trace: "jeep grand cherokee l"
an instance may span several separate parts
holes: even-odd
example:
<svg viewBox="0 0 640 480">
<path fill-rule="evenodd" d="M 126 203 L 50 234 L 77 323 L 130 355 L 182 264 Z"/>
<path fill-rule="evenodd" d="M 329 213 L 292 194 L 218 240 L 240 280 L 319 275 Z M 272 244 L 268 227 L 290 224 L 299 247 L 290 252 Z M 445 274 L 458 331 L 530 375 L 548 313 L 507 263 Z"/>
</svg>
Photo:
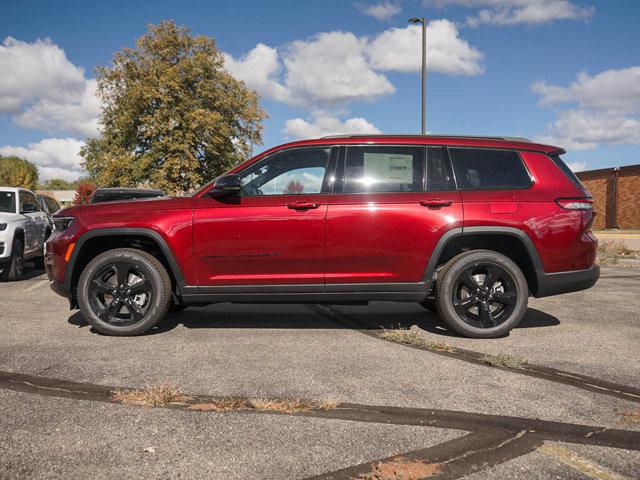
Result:
<svg viewBox="0 0 640 480">
<path fill-rule="evenodd" d="M 265 303 L 357 303 L 380 300 L 422 303 L 426 308 L 435 308 L 448 327 L 467 337 L 489 338 L 505 335 L 523 319 L 529 296 L 541 297 L 586 289 L 598 281 L 599 269 L 594 264 L 597 242 L 590 230 L 594 217 L 591 195 L 561 160 L 562 149 L 511 138 L 433 136 L 376 136 L 329 137 L 286 144 L 269 150 L 245 162 L 188 197 L 152 199 L 66 208 L 55 216 L 55 232 L 46 245 L 46 268 L 53 290 L 66 297 L 99 332 L 115 335 L 138 335 L 158 325 L 169 309 L 220 302 Z"/>
</svg>

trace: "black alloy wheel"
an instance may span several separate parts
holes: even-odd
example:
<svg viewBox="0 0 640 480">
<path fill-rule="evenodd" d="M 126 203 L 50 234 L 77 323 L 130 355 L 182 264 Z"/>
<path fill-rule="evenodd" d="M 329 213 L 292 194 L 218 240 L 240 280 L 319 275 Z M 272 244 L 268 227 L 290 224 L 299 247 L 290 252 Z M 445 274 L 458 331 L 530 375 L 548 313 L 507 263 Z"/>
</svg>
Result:
<svg viewBox="0 0 640 480">
<path fill-rule="evenodd" d="M 119 248 L 104 252 L 92 259 L 83 270 L 77 285 L 77 294 L 78 304 L 85 320 L 101 333 L 109 335 L 128 336 L 142 334 L 155 326 L 165 317 L 172 300 L 172 285 L 168 272 L 160 261 L 148 252 L 127 248 Z"/>
<path fill-rule="evenodd" d="M 514 311 L 517 301 L 518 295 L 515 281 L 509 272 L 498 265 L 489 263 L 480 263 L 465 269 L 459 273 L 455 281 L 452 293 L 452 301 L 454 308 L 461 319 L 471 326 L 479 328 L 495 328 L 509 318 Z"/>
<path fill-rule="evenodd" d="M 490 250 L 472 250 L 458 255 L 447 262 L 438 275 L 436 299 L 440 316 L 447 326 L 461 335 L 474 338 L 497 338 L 505 335 L 521 321 L 526 311 L 529 293 L 529 289 L 525 276 L 516 263 L 505 255 Z"/>
<path fill-rule="evenodd" d="M 118 326 L 129 326 L 142 320 L 146 314 L 153 300 L 153 291 L 151 283 L 142 269 L 134 263 L 126 261 L 118 261 L 104 265 L 94 273 L 89 283 L 89 303 L 96 316 L 108 324 Z"/>
</svg>

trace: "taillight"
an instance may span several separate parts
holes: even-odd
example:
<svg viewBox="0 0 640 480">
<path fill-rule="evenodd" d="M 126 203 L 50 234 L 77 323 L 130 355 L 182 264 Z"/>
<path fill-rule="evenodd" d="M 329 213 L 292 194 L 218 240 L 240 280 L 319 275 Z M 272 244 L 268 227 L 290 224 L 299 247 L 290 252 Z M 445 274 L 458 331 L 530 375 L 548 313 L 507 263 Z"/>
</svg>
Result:
<svg viewBox="0 0 640 480">
<path fill-rule="evenodd" d="M 561 208 L 569 210 L 593 210 L 593 200 L 590 198 L 559 198 L 555 201 Z"/>
</svg>

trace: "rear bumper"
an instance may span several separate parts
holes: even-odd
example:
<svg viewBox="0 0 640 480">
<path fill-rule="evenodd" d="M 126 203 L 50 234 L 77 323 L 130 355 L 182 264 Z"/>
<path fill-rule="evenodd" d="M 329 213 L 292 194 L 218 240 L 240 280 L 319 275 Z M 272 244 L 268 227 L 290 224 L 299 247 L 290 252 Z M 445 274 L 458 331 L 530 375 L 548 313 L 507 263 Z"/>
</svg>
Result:
<svg viewBox="0 0 640 480">
<path fill-rule="evenodd" d="M 534 295 L 537 298 L 567 293 L 584 290 L 593 286 L 598 280 L 600 273 L 600 269 L 598 265 L 593 265 L 590 269 L 551 273 L 543 273 L 538 275 L 538 287 Z"/>
</svg>

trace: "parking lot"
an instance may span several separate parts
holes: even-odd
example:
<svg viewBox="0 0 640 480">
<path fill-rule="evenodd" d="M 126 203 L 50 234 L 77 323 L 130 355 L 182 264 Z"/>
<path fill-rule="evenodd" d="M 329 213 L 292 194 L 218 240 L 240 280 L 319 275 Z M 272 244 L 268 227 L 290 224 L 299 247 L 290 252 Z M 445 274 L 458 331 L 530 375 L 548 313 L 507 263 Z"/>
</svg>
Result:
<svg viewBox="0 0 640 480">
<path fill-rule="evenodd" d="M 77 311 L 69 311 L 67 301 L 51 292 L 44 275 L 31 269 L 25 281 L 0 285 L 0 478 L 211 478 L 228 479 L 323 478 L 327 479 L 500 478 L 561 478 L 634 479 L 640 475 L 640 270 L 604 268 L 598 285 L 587 291 L 531 301 L 523 323 L 506 338 L 491 340 L 462 339 L 439 326 L 436 316 L 416 304 L 373 303 L 368 306 L 235 305 L 221 304 L 171 314 L 161 327 L 142 337 L 126 338 L 108 337 L 93 333 Z M 183 398 L 166 406 L 141 406 L 121 401 L 112 393 L 126 388 L 148 390 L 164 383 L 182 391 Z M 260 409 L 255 404 L 297 399 L 310 402 L 306 408 Z M 242 408 L 223 411 L 219 402 L 232 396 Z"/>
</svg>

